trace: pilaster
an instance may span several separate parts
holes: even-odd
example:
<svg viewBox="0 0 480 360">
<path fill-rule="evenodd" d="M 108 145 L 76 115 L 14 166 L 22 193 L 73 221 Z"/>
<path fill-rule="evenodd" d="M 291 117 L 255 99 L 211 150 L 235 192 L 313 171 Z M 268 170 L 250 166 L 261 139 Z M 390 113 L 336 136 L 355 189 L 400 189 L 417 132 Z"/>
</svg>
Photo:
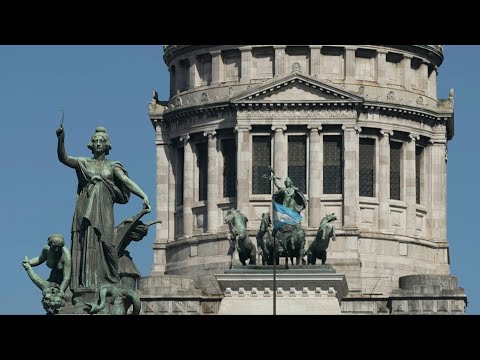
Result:
<svg viewBox="0 0 480 360">
<path fill-rule="evenodd" d="M 408 236 L 415 236 L 416 230 L 416 158 L 415 147 L 416 141 L 420 139 L 418 134 L 411 133 L 409 136 L 410 140 L 406 144 L 404 167 L 405 191 L 405 202 L 407 207 L 406 212 L 406 231 Z"/>
<path fill-rule="evenodd" d="M 249 205 L 251 189 L 251 134 L 250 136 L 251 126 L 242 125 L 242 126 L 236 125 L 235 130 L 237 133 L 237 209 L 248 217 L 249 215 Z"/>
<path fill-rule="evenodd" d="M 218 203 L 219 188 L 218 183 L 217 153 L 216 134 L 215 130 L 212 131 L 204 132 L 204 136 L 208 137 L 208 163 L 207 186 L 207 232 L 214 233 L 217 231 L 218 207 L 217 203 Z"/>
<path fill-rule="evenodd" d="M 285 73 L 285 52 L 286 46 L 282 45 L 283 46 L 274 46 L 275 56 L 275 70 L 274 77 L 280 77 L 284 75 Z"/>
<path fill-rule="evenodd" d="M 321 50 L 322 46 L 320 45 L 310 45 L 310 58 L 311 64 L 310 68 L 311 76 L 315 76 L 320 77 L 321 69 L 321 58 L 322 60 Z"/>
<path fill-rule="evenodd" d="M 212 81 L 211 85 L 215 86 L 225 81 L 224 76 L 225 78 L 225 73 L 223 60 L 221 52 L 221 50 L 211 51 L 210 53 L 212 57 Z"/>
<path fill-rule="evenodd" d="M 275 125 L 270 128 L 274 131 L 274 133 L 273 160 L 275 175 L 283 180 L 288 176 L 288 146 L 287 137 L 284 133 L 288 128 L 284 125 Z"/>
<path fill-rule="evenodd" d="M 309 200 L 308 204 L 309 208 L 308 211 L 309 216 L 308 223 L 308 227 L 317 227 L 320 225 L 321 217 L 321 197 L 323 190 L 323 150 L 322 152 L 323 144 L 323 140 L 320 132 L 323 126 L 319 126 L 315 127 L 308 127 L 310 131 L 309 142 L 309 186 L 308 190 Z"/>
<path fill-rule="evenodd" d="M 241 77 L 240 82 L 243 83 L 249 83 L 251 78 L 250 70 L 252 65 L 252 48 L 251 46 L 248 46 L 244 47 L 240 47 L 241 57 Z"/>
<path fill-rule="evenodd" d="M 393 136 L 393 131 L 389 129 L 380 129 L 379 150 L 379 173 L 378 192 L 379 210 L 378 217 L 379 231 L 388 231 L 390 226 L 390 204 L 389 206 L 390 198 L 390 137 Z"/>
<path fill-rule="evenodd" d="M 193 232 L 193 216 L 192 209 L 193 201 L 194 193 L 193 195 L 194 179 L 194 171 L 193 173 L 194 165 L 193 150 L 191 142 L 189 141 L 190 137 L 189 135 L 186 136 L 179 139 L 184 142 L 184 179 L 183 183 L 184 187 L 183 192 L 183 234 L 186 236 L 192 236 Z"/>
<path fill-rule="evenodd" d="M 345 125 L 341 127 L 344 132 L 343 140 L 344 142 L 344 181 L 343 206 L 344 228 L 357 229 L 357 217 L 359 210 L 358 206 L 359 194 L 359 169 L 358 164 L 359 134 L 361 131 L 361 127 L 354 125 Z"/>
</svg>

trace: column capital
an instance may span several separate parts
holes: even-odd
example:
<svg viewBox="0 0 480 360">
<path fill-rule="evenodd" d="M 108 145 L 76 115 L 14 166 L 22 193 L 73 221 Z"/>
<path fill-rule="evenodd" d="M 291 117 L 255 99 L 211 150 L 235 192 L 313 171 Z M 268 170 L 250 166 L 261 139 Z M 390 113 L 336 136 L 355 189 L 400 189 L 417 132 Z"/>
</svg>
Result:
<svg viewBox="0 0 480 360">
<path fill-rule="evenodd" d="M 215 51 L 210 51 L 210 53 L 212 56 L 219 55 L 220 55 L 222 51 L 220 50 L 213 50 Z"/>
<path fill-rule="evenodd" d="M 208 131 L 204 131 L 203 135 L 206 137 L 211 138 L 213 139 L 217 134 L 218 133 L 214 130 L 206 130 Z"/>
<path fill-rule="evenodd" d="M 393 130 L 389 129 L 381 129 L 380 132 L 381 135 L 384 136 L 389 137 L 393 136 L 394 132 Z"/>
<path fill-rule="evenodd" d="M 185 135 L 180 137 L 179 140 L 185 144 L 187 144 L 190 138 L 190 135 L 188 134 Z"/>
<path fill-rule="evenodd" d="M 447 143 L 448 142 L 444 139 L 432 138 L 429 139 L 429 144 L 432 145 L 446 145 Z"/>
<path fill-rule="evenodd" d="M 155 131 L 157 135 L 161 135 L 163 131 L 162 131 L 165 125 L 165 123 L 162 116 L 162 118 L 160 119 L 154 119 L 153 122 L 155 127 Z"/>
<path fill-rule="evenodd" d="M 350 130 L 354 130 L 358 133 L 360 133 L 362 130 L 361 126 L 354 124 L 346 124 L 342 125 L 342 131 Z"/>
<path fill-rule="evenodd" d="M 247 52 L 252 50 L 252 46 L 242 46 L 244 47 L 240 47 L 239 50 L 242 52 Z"/>
<path fill-rule="evenodd" d="M 321 45 L 309 45 L 310 49 L 320 49 L 324 46 Z"/>
<path fill-rule="evenodd" d="M 234 132 L 249 131 L 253 130 L 251 129 L 253 128 L 249 125 L 236 125 L 234 129 Z"/>
<path fill-rule="evenodd" d="M 287 126 L 285 125 L 272 125 L 271 128 L 272 131 L 281 131 L 285 132 L 287 130 Z"/>
<path fill-rule="evenodd" d="M 165 128 L 167 124 L 162 121 L 163 122 L 155 122 L 155 127 L 156 135 L 155 144 L 158 145 L 170 145 L 171 143 L 168 134 L 168 129 L 165 129 Z"/>
<path fill-rule="evenodd" d="M 317 126 L 313 126 L 313 127 L 309 125 L 307 127 L 308 130 L 312 133 L 316 131 L 319 133 L 322 129 L 322 125 L 321 124 Z"/>
<path fill-rule="evenodd" d="M 411 133 L 408 135 L 410 139 L 410 141 L 416 142 L 414 141 L 418 141 L 420 139 L 420 135 L 416 133 Z"/>
<path fill-rule="evenodd" d="M 376 52 L 377 50 L 377 54 L 382 54 L 386 55 L 389 51 L 384 49 L 377 49 Z"/>
<path fill-rule="evenodd" d="M 284 49 L 286 48 L 286 45 L 274 45 L 273 47 L 275 50 Z"/>
<path fill-rule="evenodd" d="M 413 55 L 407 54 L 403 54 L 404 59 L 411 59 L 409 60 L 413 59 Z"/>
</svg>

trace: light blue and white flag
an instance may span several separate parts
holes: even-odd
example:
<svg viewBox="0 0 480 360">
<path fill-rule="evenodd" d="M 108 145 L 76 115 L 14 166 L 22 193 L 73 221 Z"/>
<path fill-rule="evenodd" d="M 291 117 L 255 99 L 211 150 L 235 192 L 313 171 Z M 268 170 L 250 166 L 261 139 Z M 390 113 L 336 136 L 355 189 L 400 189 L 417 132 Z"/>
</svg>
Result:
<svg viewBox="0 0 480 360">
<path fill-rule="evenodd" d="M 295 225 L 300 223 L 302 219 L 301 215 L 289 208 L 280 204 L 273 202 L 273 213 L 274 223 L 273 230 L 278 229 L 282 227 L 286 224 Z"/>
</svg>

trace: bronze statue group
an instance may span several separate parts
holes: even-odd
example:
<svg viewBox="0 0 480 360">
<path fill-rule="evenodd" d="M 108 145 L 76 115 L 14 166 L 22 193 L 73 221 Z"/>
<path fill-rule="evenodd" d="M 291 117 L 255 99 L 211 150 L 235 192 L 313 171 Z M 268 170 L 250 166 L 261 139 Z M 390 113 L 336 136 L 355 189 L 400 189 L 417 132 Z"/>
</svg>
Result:
<svg viewBox="0 0 480 360">
<path fill-rule="evenodd" d="M 288 177 L 284 181 L 285 187 L 279 186 L 272 168 L 270 179 L 278 190 L 273 194 L 273 214 L 274 220 L 272 232 L 270 229 L 272 224 L 270 213 L 263 213 L 259 230 L 256 236 L 258 251 L 254 244 L 249 237 L 247 231 L 248 218 L 237 209 L 228 209 L 224 221 L 229 225 L 231 246 L 229 252 L 231 256 L 236 248 L 240 262 L 244 265 L 257 265 L 257 254 L 261 255 L 262 265 L 268 265 L 279 264 L 280 257 L 284 257 L 286 266 L 288 269 L 288 258 L 294 265 L 302 265 L 306 263 L 315 265 L 318 258 L 325 264 L 327 257 L 327 249 L 331 240 L 335 241 L 335 229 L 332 223 L 337 219 L 334 213 L 328 214 L 321 220 L 316 236 L 307 249 L 305 247 L 305 232 L 301 225 L 301 212 L 306 206 L 307 201 L 304 196 Z M 303 258 L 307 255 L 307 261 Z"/>
<path fill-rule="evenodd" d="M 62 234 L 54 234 L 49 237 L 47 245 L 43 247 L 40 256 L 29 260 L 26 256 L 22 263 L 32 281 L 42 290 L 42 303 L 48 314 L 57 314 L 66 303 L 71 303 L 73 308 L 68 313 L 81 314 L 95 313 L 110 314 L 126 314 L 128 309 L 133 305 L 133 314 L 140 314 L 140 301 L 136 289 L 136 279 L 141 276 L 126 248 L 131 241 L 139 241 L 147 235 L 148 227 L 160 220 L 144 224 L 140 219 L 151 210 L 148 197 L 138 185 L 130 179 L 127 172 L 120 162 L 107 160 L 106 156 L 112 148 L 107 131 L 104 127 L 97 127 L 87 147 L 94 153 L 92 158 L 68 156 L 65 149 L 65 132 L 62 124 L 56 131 L 58 140 L 57 153 L 60 162 L 75 170 L 78 179 L 77 196 L 71 229 L 71 252 L 66 248 Z M 132 192 L 143 200 L 143 210 L 137 214 L 115 226 L 113 207 L 114 203 L 124 204 L 128 202 Z M 36 274 L 32 268 L 43 263 L 53 270 L 46 281 Z"/>
<path fill-rule="evenodd" d="M 22 263 L 32 281 L 43 292 L 42 304 L 48 314 L 56 314 L 69 303 L 71 307 L 62 313 L 85 314 L 127 314 L 128 309 L 133 306 L 132 314 L 140 314 L 140 300 L 136 290 L 136 280 L 141 276 L 126 248 L 133 241 L 139 241 L 147 235 L 149 226 L 162 221 L 156 220 L 145 224 L 140 219 L 151 210 L 148 197 L 138 185 L 130 179 L 122 163 L 106 159 L 112 147 L 105 127 L 97 127 L 88 147 L 92 152 L 93 158 L 69 156 L 65 149 L 65 132 L 62 123 L 56 132 L 58 140 L 57 153 L 60 162 L 75 170 L 78 179 L 77 196 L 71 229 L 71 252 L 65 246 L 65 240 L 61 234 L 52 234 L 38 257 L 31 259 L 25 258 Z M 301 212 L 306 206 L 306 198 L 287 176 L 284 187 L 279 186 L 273 170 L 270 178 L 278 190 L 273 196 L 274 231 L 270 231 L 272 221 L 269 213 L 263 213 L 259 232 L 256 237 L 263 264 L 278 264 L 280 257 L 295 259 L 298 266 L 306 255 L 309 264 L 315 264 L 318 257 L 324 265 L 330 239 L 335 240 L 335 230 L 332 223 L 336 219 L 335 214 L 328 214 L 322 219 L 316 237 L 305 251 L 305 232 L 301 225 Z M 257 250 L 247 233 L 247 217 L 236 209 L 229 209 L 224 220 L 229 225 L 231 246 L 229 254 L 237 250 L 242 264 L 256 265 Z M 115 226 L 113 205 L 128 203 L 131 192 L 143 200 L 143 210 Z M 31 268 L 44 263 L 51 269 L 50 277 L 45 281 Z"/>
</svg>

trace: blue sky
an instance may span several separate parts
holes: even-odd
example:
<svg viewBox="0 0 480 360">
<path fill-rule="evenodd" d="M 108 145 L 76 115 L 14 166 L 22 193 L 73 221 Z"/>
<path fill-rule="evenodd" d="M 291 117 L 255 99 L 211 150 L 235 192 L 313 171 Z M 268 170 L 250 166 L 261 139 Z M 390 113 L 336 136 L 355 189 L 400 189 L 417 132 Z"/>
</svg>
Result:
<svg viewBox="0 0 480 360">
<path fill-rule="evenodd" d="M 0 212 L 0 231 L 4 253 L 0 274 L 2 286 L 2 300 L 0 304 L 0 314 L 44 314 L 40 292 L 28 278 L 21 264 L 22 258 L 38 256 L 49 235 L 55 232 L 63 233 L 69 247 L 69 235 L 75 200 L 76 178 L 74 171 L 59 163 L 56 154 L 56 130 L 61 120 L 60 107 L 64 107 L 65 117 L 66 147 L 69 154 L 76 156 L 90 156 L 87 145 L 96 126 L 103 125 L 109 132 L 112 148 L 109 159 L 121 161 L 134 181 L 146 192 L 155 209 L 155 160 L 154 131 L 148 117 L 147 106 L 153 90 L 158 90 L 160 99 L 167 99 L 169 82 L 161 46 L 0 46 L 0 130 L 2 135 L 0 161 L 2 194 Z M 475 115 L 479 100 L 477 87 L 480 82 L 480 72 L 476 69 L 480 61 L 480 46 L 445 46 L 445 60 L 439 71 L 438 97 L 447 99 L 449 88 L 455 88 L 455 138 L 449 142 L 448 161 L 448 237 L 450 244 L 451 273 L 459 278 L 460 286 L 465 288 L 469 299 L 468 314 L 480 314 L 480 289 L 477 278 L 480 273 L 480 246 L 474 226 L 477 221 L 477 204 L 480 204 L 478 145 L 479 122 Z M 152 267 L 154 230 L 139 243 L 132 243 L 129 248 L 142 274 L 148 275 Z M 116 223 L 138 212 L 142 205 L 140 198 L 133 196 L 129 204 L 115 206 Z M 48 269 L 44 265 L 35 268 L 42 276 L 48 276 Z M 145 220 L 154 219 L 150 213 Z"/>
</svg>

